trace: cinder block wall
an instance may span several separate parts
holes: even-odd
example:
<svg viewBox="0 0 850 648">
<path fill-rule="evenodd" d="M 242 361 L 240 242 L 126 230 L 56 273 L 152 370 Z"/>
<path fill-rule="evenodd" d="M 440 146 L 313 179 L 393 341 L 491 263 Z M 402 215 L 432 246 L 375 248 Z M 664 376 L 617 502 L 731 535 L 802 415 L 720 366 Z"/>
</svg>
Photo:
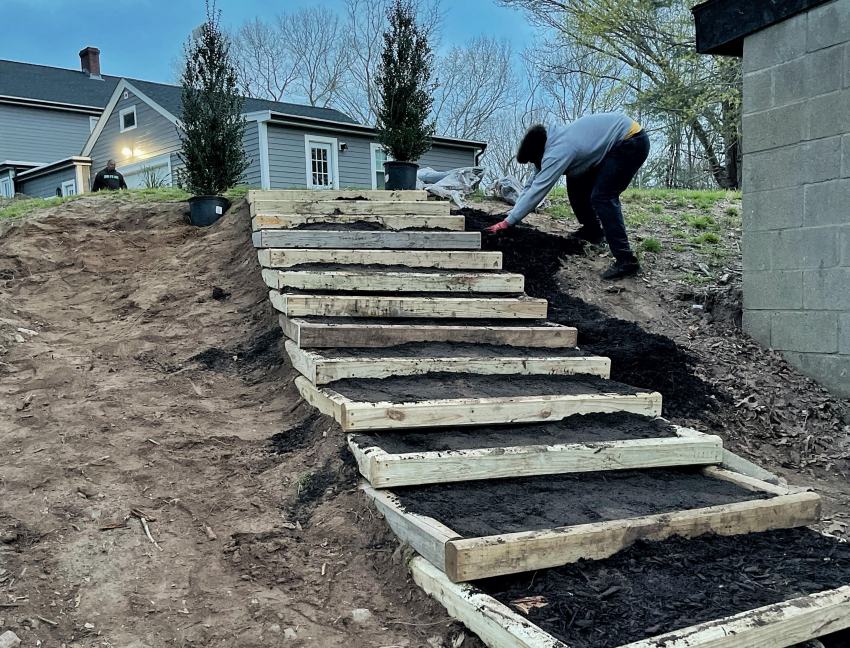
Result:
<svg viewBox="0 0 850 648">
<path fill-rule="evenodd" d="M 743 150 L 743 206 L 744 330 L 765 346 L 782 351 L 789 362 L 840 395 L 850 396 L 850 0 L 834 0 L 746 38 L 744 45 Z"/>
</svg>

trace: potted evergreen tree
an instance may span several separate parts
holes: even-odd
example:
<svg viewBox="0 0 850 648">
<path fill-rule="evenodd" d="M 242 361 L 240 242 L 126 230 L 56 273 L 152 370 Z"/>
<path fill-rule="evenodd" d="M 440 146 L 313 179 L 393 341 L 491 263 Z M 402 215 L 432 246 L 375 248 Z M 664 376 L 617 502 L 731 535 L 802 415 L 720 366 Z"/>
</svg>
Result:
<svg viewBox="0 0 850 648">
<path fill-rule="evenodd" d="M 380 101 L 377 113 L 377 128 L 379 142 L 393 159 L 384 163 L 386 175 L 386 189 L 415 189 L 418 165 L 413 162 L 430 148 L 435 127 L 430 115 L 432 109 L 434 84 L 431 83 L 431 68 L 433 56 L 426 31 L 417 22 L 415 7 L 411 0 L 394 0 L 388 9 L 388 28 L 384 35 L 384 45 L 377 80 Z"/>
<path fill-rule="evenodd" d="M 230 205 L 229 201 L 221 194 L 238 183 L 248 165 L 242 144 L 245 123 L 243 116 L 243 99 L 238 91 L 236 71 L 230 56 L 230 41 L 220 27 L 220 11 L 208 0 L 206 4 L 206 21 L 193 34 L 185 48 L 185 65 L 182 75 L 182 121 L 180 157 L 184 165 L 181 174 L 183 184 L 193 196 L 190 200 L 190 222 L 195 225 L 210 225 L 220 218 Z"/>
</svg>

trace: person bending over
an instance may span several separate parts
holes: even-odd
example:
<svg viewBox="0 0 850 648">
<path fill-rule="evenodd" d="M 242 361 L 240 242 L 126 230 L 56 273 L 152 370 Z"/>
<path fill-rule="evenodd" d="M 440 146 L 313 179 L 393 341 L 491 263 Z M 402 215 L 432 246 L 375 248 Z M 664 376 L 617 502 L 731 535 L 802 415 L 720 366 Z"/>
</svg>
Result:
<svg viewBox="0 0 850 648">
<path fill-rule="evenodd" d="M 601 113 L 583 117 L 565 126 L 547 127 L 538 124 L 531 127 L 521 141 L 516 157 L 520 164 L 533 163 L 535 171 L 516 203 L 503 221 L 486 229 L 488 233 L 495 234 L 519 222 L 539 205 L 562 176 L 566 174 L 569 202 L 581 226 L 572 236 L 594 243 L 600 243 L 605 237 L 615 261 L 602 275 L 603 279 L 613 280 L 636 274 L 641 270 L 638 261 L 630 246 L 621 209 L 620 197 L 647 158 L 650 146 L 649 138 L 637 122 L 621 113 Z"/>
<path fill-rule="evenodd" d="M 127 189 L 127 185 L 122 174 L 116 170 L 116 164 L 114 160 L 110 159 L 107 163 L 106 167 L 96 174 L 92 187 L 92 192 L 96 192 L 102 190 L 114 190 Z"/>
</svg>

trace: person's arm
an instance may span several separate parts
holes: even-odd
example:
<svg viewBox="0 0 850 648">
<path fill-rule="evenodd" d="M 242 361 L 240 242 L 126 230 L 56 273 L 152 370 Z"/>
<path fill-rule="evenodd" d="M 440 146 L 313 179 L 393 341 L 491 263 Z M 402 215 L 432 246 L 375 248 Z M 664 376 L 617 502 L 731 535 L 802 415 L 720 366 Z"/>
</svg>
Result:
<svg viewBox="0 0 850 648">
<path fill-rule="evenodd" d="M 506 219 L 508 225 L 514 225 L 522 220 L 538 206 L 548 194 L 558 181 L 571 161 L 571 159 L 563 159 L 549 158 L 544 160 L 541 169 L 534 175 L 512 209 L 510 211 Z"/>
<path fill-rule="evenodd" d="M 123 174 L 116 172 L 118 174 L 119 178 L 119 189 L 125 190 L 128 189 L 126 182 L 125 182 Z"/>
</svg>

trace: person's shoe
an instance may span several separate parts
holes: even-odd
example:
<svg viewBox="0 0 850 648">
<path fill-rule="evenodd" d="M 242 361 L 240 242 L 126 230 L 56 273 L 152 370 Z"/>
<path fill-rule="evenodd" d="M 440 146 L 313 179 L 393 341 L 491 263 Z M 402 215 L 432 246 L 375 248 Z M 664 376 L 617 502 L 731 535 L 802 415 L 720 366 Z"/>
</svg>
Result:
<svg viewBox="0 0 850 648">
<path fill-rule="evenodd" d="M 601 279 L 613 281 L 638 274 L 640 271 L 640 264 L 636 261 L 616 261 L 607 269 L 601 273 Z"/>
<path fill-rule="evenodd" d="M 605 241 L 603 232 L 599 229 L 588 228 L 587 226 L 582 226 L 570 235 L 572 238 L 577 239 L 596 245 L 603 243 Z"/>
</svg>

